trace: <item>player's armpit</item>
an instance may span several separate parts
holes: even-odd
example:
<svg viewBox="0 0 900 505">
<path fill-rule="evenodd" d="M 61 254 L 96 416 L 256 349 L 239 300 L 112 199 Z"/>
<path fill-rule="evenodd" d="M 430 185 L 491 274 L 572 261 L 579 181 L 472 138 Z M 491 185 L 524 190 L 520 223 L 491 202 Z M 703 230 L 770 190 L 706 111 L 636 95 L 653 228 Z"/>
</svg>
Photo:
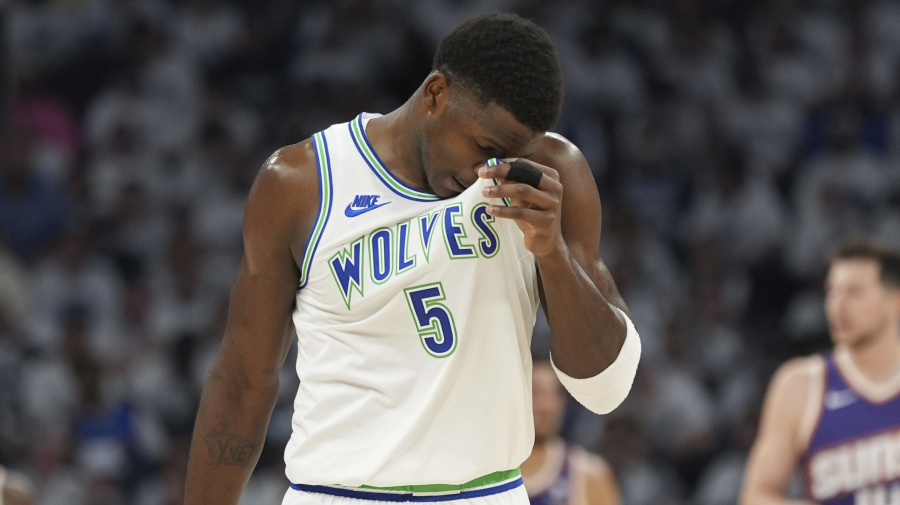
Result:
<svg viewBox="0 0 900 505">
<path fill-rule="evenodd" d="M 809 502 L 787 500 L 784 495 L 803 448 L 798 443 L 798 432 L 801 428 L 808 401 L 808 393 L 813 383 L 818 357 L 793 360 L 785 364 L 776 372 L 767 392 L 758 434 L 748 460 L 740 505 L 771 505 L 804 504 Z"/>
</svg>

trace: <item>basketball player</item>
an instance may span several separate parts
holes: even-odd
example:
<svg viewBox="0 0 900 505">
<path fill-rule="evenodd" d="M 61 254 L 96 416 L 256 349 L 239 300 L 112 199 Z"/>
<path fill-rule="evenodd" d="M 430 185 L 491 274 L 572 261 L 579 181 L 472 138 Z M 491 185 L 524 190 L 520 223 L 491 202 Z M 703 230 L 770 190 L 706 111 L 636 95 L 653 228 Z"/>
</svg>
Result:
<svg viewBox="0 0 900 505">
<path fill-rule="evenodd" d="M 258 457 L 278 387 L 278 373 L 295 330 L 298 336 L 297 370 L 300 380 L 285 461 L 290 482 L 283 504 L 351 504 L 359 501 L 460 501 L 526 504 L 519 467 L 532 448 L 530 339 L 540 292 L 553 334 L 552 359 L 559 376 L 574 397 L 596 412 L 609 412 L 623 400 L 632 383 L 640 351 L 639 338 L 611 278 L 599 257 L 600 203 L 590 170 L 577 148 L 560 136 L 544 133 L 558 120 L 563 94 L 560 64 L 548 35 L 532 23 L 512 15 L 494 14 L 473 18 L 454 29 L 439 45 L 432 71 L 406 104 L 386 115 L 364 114 L 276 152 L 263 166 L 249 194 L 244 221 L 245 252 L 233 287 L 225 337 L 204 389 L 193 436 L 186 488 L 186 504 L 236 504 Z M 497 162 L 496 158 L 526 158 L 530 161 Z"/>
<path fill-rule="evenodd" d="M 832 256 L 826 283 L 825 309 L 835 349 L 830 354 L 789 361 L 775 375 L 766 398 L 759 434 L 750 455 L 741 502 L 745 505 L 808 503 L 835 505 L 900 505 L 900 254 L 877 245 L 860 243 L 845 245 Z M 797 462 L 802 465 L 808 502 L 791 502 L 783 497 Z"/>
<path fill-rule="evenodd" d="M 569 446 L 559 436 L 566 405 L 565 393 L 549 362 L 538 361 L 533 364 L 532 378 L 535 443 L 531 454 L 521 466 L 523 480 L 531 505 L 616 505 L 620 503 L 618 489 L 612 472 L 603 460 L 576 446 Z"/>
</svg>

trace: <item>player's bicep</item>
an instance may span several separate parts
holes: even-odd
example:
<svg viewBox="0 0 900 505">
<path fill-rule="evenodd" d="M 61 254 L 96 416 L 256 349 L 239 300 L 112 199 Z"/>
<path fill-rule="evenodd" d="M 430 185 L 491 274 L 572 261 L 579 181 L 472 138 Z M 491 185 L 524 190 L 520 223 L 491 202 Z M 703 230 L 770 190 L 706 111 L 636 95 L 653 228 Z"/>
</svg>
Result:
<svg viewBox="0 0 900 505">
<path fill-rule="evenodd" d="M 238 370 L 244 381 L 266 380 L 277 376 L 289 346 L 292 333 L 291 315 L 299 282 L 299 272 L 292 248 L 296 236 L 302 231 L 307 209 L 314 207 L 318 194 L 314 181 L 303 181 L 308 173 L 269 161 L 257 176 L 249 195 L 244 218 L 244 253 L 232 290 L 225 334 L 219 360 L 228 360 L 230 370 Z"/>
</svg>

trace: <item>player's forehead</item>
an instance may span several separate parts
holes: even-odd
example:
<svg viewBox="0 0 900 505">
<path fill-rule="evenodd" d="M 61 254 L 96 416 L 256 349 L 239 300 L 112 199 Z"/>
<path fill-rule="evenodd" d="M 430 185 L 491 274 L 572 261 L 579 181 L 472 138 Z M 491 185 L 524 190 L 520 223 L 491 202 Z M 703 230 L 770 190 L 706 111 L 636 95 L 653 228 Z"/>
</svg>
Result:
<svg viewBox="0 0 900 505">
<path fill-rule="evenodd" d="M 453 111 L 461 120 L 457 124 L 463 133 L 481 140 L 489 141 L 508 156 L 524 157 L 533 153 L 537 149 L 544 132 L 535 132 L 516 119 L 514 115 L 505 108 L 494 102 L 485 103 L 471 93 L 464 91 L 455 93 L 452 107 Z"/>
<path fill-rule="evenodd" d="M 839 258 L 832 261 L 830 265 L 826 282 L 826 286 L 845 285 L 853 285 L 880 284 L 880 264 L 873 258 L 855 257 L 853 258 Z"/>
</svg>

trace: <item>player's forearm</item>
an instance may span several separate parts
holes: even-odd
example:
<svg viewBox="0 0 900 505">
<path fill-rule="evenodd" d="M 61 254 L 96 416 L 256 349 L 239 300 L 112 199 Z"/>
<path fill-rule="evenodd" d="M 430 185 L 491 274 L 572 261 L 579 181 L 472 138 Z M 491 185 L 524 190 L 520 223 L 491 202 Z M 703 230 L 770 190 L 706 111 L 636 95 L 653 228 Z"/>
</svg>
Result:
<svg viewBox="0 0 900 505">
<path fill-rule="evenodd" d="M 237 504 L 260 454 L 264 441 L 267 427 L 276 399 L 278 385 L 277 376 L 261 384 L 250 384 L 238 380 L 223 367 L 215 366 L 205 384 L 192 438 L 187 475 L 185 505 L 232 505 Z"/>
<path fill-rule="evenodd" d="M 574 378 L 586 378 L 598 375 L 617 359 L 626 335 L 626 325 L 586 273 L 566 249 L 556 255 L 538 259 L 538 263 L 552 336 L 551 351 L 554 364 L 559 370 Z"/>
</svg>

